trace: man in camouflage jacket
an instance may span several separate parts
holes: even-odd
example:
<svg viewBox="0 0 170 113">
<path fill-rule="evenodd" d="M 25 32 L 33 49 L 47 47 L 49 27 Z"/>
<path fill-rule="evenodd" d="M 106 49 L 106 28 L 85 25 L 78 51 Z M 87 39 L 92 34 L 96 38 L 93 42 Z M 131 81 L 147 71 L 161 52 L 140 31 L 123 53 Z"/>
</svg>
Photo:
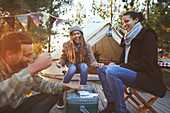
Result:
<svg viewBox="0 0 170 113">
<path fill-rule="evenodd" d="M 29 36 L 24 33 L 20 33 L 14 32 L 3 36 L 0 40 L 0 113 L 45 113 L 49 112 L 52 107 L 54 106 L 57 101 L 57 93 L 61 91 L 69 88 L 74 89 L 81 88 L 80 86 L 71 84 L 66 84 L 48 81 L 43 80 L 40 76 L 37 75 L 38 72 L 50 66 L 52 62 L 50 54 L 46 53 L 44 53 L 38 56 L 36 60 L 31 64 L 28 63 L 33 60 L 32 59 L 32 54 L 33 52 L 32 41 L 29 37 Z M 26 96 L 26 95 L 29 91 L 34 90 L 40 92 L 39 94 L 32 96 Z"/>
</svg>

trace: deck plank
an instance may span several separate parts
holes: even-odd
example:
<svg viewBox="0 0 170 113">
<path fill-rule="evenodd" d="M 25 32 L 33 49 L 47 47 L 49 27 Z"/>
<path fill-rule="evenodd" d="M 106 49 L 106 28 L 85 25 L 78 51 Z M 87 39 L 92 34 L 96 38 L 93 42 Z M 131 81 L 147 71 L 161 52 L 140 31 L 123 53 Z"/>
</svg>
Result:
<svg viewBox="0 0 170 113">
<path fill-rule="evenodd" d="M 170 113 L 170 91 L 167 91 L 167 92 L 164 98 L 158 98 L 158 100 L 153 104 L 153 108 L 159 113 Z M 99 95 L 99 100 L 98 111 L 100 111 L 104 109 L 107 103 L 106 99 L 102 90 L 102 86 L 99 84 L 95 83 L 91 81 L 88 81 L 87 84 L 87 86 L 90 86 L 95 88 Z M 139 108 L 139 107 L 134 104 L 129 98 L 127 102 L 126 100 L 126 105 L 129 112 L 132 113 L 137 113 L 137 112 Z M 59 109 L 55 106 L 57 105 L 55 105 L 50 112 L 51 113 L 66 113 L 66 108 L 62 109 Z M 144 99 L 148 99 L 148 98 L 153 95 L 151 95 L 147 93 L 145 94 L 139 92 L 139 93 Z M 79 81 L 71 81 L 71 83 L 78 84 L 79 84 Z"/>
</svg>

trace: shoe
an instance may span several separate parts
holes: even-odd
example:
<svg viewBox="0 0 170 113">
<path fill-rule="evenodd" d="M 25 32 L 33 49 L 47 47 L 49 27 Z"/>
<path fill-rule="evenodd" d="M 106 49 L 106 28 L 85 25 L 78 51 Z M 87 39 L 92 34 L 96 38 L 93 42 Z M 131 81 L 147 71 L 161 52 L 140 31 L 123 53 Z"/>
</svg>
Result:
<svg viewBox="0 0 170 113">
<path fill-rule="evenodd" d="M 111 113 L 116 111 L 115 108 L 114 103 L 112 102 L 107 102 L 107 105 L 105 109 L 100 112 L 101 113 Z"/>
<path fill-rule="evenodd" d="M 57 108 L 61 109 L 65 107 L 64 106 L 63 95 L 65 93 L 62 93 L 64 92 L 58 94 L 58 96 L 59 98 L 57 102 Z"/>
</svg>

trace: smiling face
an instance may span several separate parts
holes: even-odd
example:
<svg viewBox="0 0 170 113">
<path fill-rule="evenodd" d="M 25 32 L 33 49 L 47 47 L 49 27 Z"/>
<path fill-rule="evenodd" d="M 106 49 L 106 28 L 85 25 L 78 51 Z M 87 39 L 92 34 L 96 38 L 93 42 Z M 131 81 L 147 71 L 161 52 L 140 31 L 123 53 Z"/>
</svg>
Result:
<svg viewBox="0 0 170 113">
<path fill-rule="evenodd" d="M 75 44 L 79 44 L 81 41 L 82 33 L 80 31 L 76 30 L 71 33 L 72 40 L 73 40 Z"/>
<path fill-rule="evenodd" d="M 138 21 L 138 18 L 133 19 L 133 18 L 130 17 L 130 15 L 124 15 L 122 19 L 123 24 L 123 28 L 127 31 L 127 33 L 131 30 Z"/>
<path fill-rule="evenodd" d="M 33 48 L 32 44 L 22 44 L 23 50 L 23 54 L 19 62 L 21 62 L 22 66 L 21 64 L 21 68 L 24 68 L 28 66 L 28 65 L 32 60 Z"/>
<path fill-rule="evenodd" d="M 28 65 L 32 60 L 33 47 L 32 44 L 22 44 L 22 48 L 23 48 L 22 54 L 20 54 L 21 56 L 19 60 L 12 68 L 16 71 L 18 71 L 22 69 L 27 67 Z"/>
</svg>

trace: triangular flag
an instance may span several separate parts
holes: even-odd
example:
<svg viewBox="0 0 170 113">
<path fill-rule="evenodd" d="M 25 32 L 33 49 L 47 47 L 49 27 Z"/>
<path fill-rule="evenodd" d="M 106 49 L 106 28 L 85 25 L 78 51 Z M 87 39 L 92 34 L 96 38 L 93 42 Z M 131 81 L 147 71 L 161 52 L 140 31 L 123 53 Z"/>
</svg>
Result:
<svg viewBox="0 0 170 113">
<path fill-rule="evenodd" d="M 50 24 L 53 25 L 53 24 L 56 19 L 57 18 L 55 18 L 51 16 L 50 16 L 49 20 L 50 18 Z"/>
<path fill-rule="evenodd" d="M 41 14 L 43 14 L 42 21 L 44 23 L 42 23 L 44 26 L 49 17 L 49 14 L 44 12 Z"/>
<path fill-rule="evenodd" d="M 39 27 L 39 14 L 31 14 L 30 16 L 33 20 L 34 24 L 38 27 Z"/>
<path fill-rule="evenodd" d="M 1 17 L 0 19 L 0 28 L 1 26 Z"/>
<path fill-rule="evenodd" d="M 15 21 L 15 17 L 5 17 L 3 18 L 12 29 L 14 29 Z"/>
<path fill-rule="evenodd" d="M 28 18 L 27 16 L 19 16 L 17 17 L 20 22 L 27 31 Z"/>
<path fill-rule="evenodd" d="M 60 23 L 64 22 L 64 20 L 62 19 L 58 19 L 56 22 L 56 26 Z"/>
</svg>

